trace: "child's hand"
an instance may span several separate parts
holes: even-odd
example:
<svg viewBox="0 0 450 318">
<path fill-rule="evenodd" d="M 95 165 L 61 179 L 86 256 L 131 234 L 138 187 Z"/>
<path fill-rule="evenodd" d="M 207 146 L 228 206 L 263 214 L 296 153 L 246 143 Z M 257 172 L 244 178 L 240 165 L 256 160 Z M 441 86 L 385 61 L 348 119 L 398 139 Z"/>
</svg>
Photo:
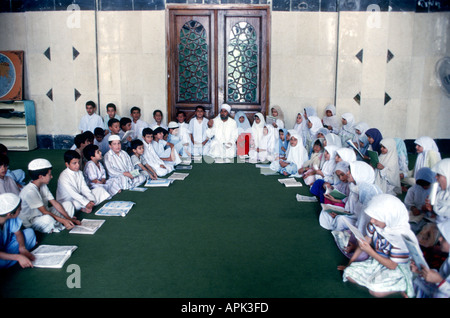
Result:
<svg viewBox="0 0 450 318">
<path fill-rule="evenodd" d="M 377 166 L 378 169 L 380 170 L 384 169 L 384 166 L 380 163 L 378 163 Z"/>
<path fill-rule="evenodd" d="M 66 229 L 69 230 L 73 228 L 74 227 L 74 223 L 72 221 L 65 219 L 64 218 L 61 222 Z"/>
<path fill-rule="evenodd" d="M 21 254 L 17 254 L 17 261 L 22 268 L 26 268 L 33 267 L 32 260 L 27 257 L 26 256 Z"/>
<path fill-rule="evenodd" d="M 346 269 L 347 265 L 338 265 L 337 268 L 339 271 L 344 271 Z"/>
<path fill-rule="evenodd" d="M 30 260 L 33 261 L 35 258 L 34 254 L 33 254 L 29 251 L 23 246 L 24 247 L 19 247 L 19 254 L 24 256 Z"/>
<path fill-rule="evenodd" d="M 433 283 L 440 283 L 443 279 L 441 275 L 436 271 L 432 269 L 423 268 L 421 272 L 421 276 L 428 282 Z"/>
</svg>

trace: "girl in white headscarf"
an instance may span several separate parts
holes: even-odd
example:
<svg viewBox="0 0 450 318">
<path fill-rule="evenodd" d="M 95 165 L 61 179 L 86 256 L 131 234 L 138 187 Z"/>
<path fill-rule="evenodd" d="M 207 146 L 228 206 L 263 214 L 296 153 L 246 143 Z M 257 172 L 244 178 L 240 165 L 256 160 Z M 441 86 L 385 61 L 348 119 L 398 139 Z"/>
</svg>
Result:
<svg viewBox="0 0 450 318">
<path fill-rule="evenodd" d="M 308 158 L 307 152 L 303 145 L 300 135 L 294 130 L 289 130 L 290 139 L 289 140 L 289 146 L 286 153 L 286 160 L 277 160 L 273 161 L 270 165 L 270 169 L 286 176 L 293 175 L 298 176 L 298 170 Z"/>
<path fill-rule="evenodd" d="M 306 144 L 306 136 L 305 132 L 308 132 L 307 123 L 302 113 L 298 113 L 296 119 L 293 129 L 298 132 L 299 135 L 301 136 L 303 144 Z"/>
<path fill-rule="evenodd" d="M 319 117 L 315 116 L 309 116 L 308 118 L 307 125 L 309 130 L 309 134 L 306 137 L 306 143 L 305 148 L 307 149 L 308 153 L 311 153 L 313 145 L 313 144 L 318 137 L 317 136 L 319 129 L 323 127 L 322 123 Z"/>
<path fill-rule="evenodd" d="M 417 298 L 450 298 L 450 260 L 448 257 L 440 267 L 439 271 L 425 268 L 420 270 L 412 261 L 411 270 L 418 275 L 414 280 L 414 285 Z M 440 233 L 439 242 L 441 252 L 448 254 L 450 247 L 450 221 L 445 221 L 437 225 Z"/>
<path fill-rule="evenodd" d="M 342 146 L 342 143 L 340 137 L 337 135 L 333 133 L 329 133 L 325 135 L 324 143 L 324 147 L 325 146 L 333 145 L 338 147 L 339 148 L 343 147 Z"/>
<path fill-rule="evenodd" d="M 238 130 L 238 134 L 240 134 L 244 132 L 247 132 L 251 127 L 249 119 L 243 111 L 238 111 L 235 115 L 234 119 L 235 119 L 237 126 Z"/>
<path fill-rule="evenodd" d="M 271 114 L 275 119 L 275 120 L 272 124 L 273 127 L 277 129 L 283 129 L 284 127 L 284 116 L 283 111 L 282 111 L 280 106 L 276 105 L 272 106 L 271 107 Z"/>
<path fill-rule="evenodd" d="M 356 161 L 356 156 L 354 150 L 353 150 L 349 148 L 340 148 L 336 150 L 336 158 L 337 162 L 339 160 L 345 161 L 349 163 Z"/>
<path fill-rule="evenodd" d="M 403 182 L 409 185 L 413 185 L 415 181 L 417 171 L 423 167 L 427 167 L 431 168 L 441 159 L 441 155 L 437 146 L 435 142 L 431 137 L 424 136 L 415 140 L 417 154 L 418 154 L 416 159 L 415 166 L 413 170 L 408 173 L 409 177 L 404 179 Z"/>
<path fill-rule="evenodd" d="M 269 125 L 265 125 L 263 129 L 263 135 L 261 139 L 260 140 L 259 146 L 257 154 L 257 160 L 261 162 L 270 161 L 274 160 L 275 152 L 275 145 L 274 130 L 273 126 Z"/>
<path fill-rule="evenodd" d="M 353 141 L 355 138 L 356 133 L 355 130 L 354 126 L 355 126 L 354 118 L 353 114 L 349 113 L 345 113 L 341 115 L 342 120 L 342 124 L 341 129 L 339 133 L 340 139 L 345 148 L 347 144 L 347 140 L 349 140 Z"/>
<path fill-rule="evenodd" d="M 254 117 L 254 121 L 251 128 L 252 134 L 250 145 L 249 154 L 249 158 L 250 162 L 255 163 L 257 162 L 261 139 L 262 139 L 265 125 L 265 121 L 264 117 L 262 113 L 256 113 Z"/>
<path fill-rule="evenodd" d="M 330 104 L 331 105 L 326 106 L 325 111 L 325 115 L 322 119 L 324 127 L 325 127 L 331 132 L 336 134 L 339 133 L 340 127 L 340 123 L 339 119 L 336 115 L 336 108 L 335 106 Z"/>
<path fill-rule="evenodd" d="M 385 138 L 380 142 L 381 148 L 381 153 L 379 156 L 379 162 L 376 167 L 375 171 L 376 177 L 376 183 L 381 189 L 385 193 L 396 195 L 401 193 L 401 189 L 399 168 L 398 161 L 398 155 L 396 145 L 396 141 L 392 138 Z"/>
<path fill-rule="evenodd" d="M 393 195 L 385 194 L 380 194 L 373 197 L 369 202 L 364 211 L 370 218 L 370 222 L 367 227 L 367 234 L 364 240 L 358 240 L 358 248 L 349 262 L 348 266 L 338 266 L 338 270 L 344 270 L 343 277 L 344 282 L 349 281 L 368 288 L 370 293 L 377 297 L 383 297 L 395 293 L 401 293 L 410 297 L 414 296 L 414 291 L 412 287 L 412 273 L 410 269 L 409 252 L 403 240 L 404 235 L 414 242 L 418 244 L 415 235 L 411 230 L 408 221 L 408 213 L 405 206 L 402 201 Z M 353 262 L 363 250 L 370 256 L 367 260 L 360 262 Z"/>
<path fill-rule="evenodd" d="M 331 185 L 334 184 L 334 177 L 336 164 L 335 159 L 335 152 L 337 149 L 337 147 L 332 145 L 330 146 L 324 147 L 324 159 L 318 169 L 313 169 L 309 177 L 312 181 L 314 179 L 310 190 L 312 194 L 319 198 L 319 203 L 324 203 L 324 194 L 327 188 L 327 185 Z"/>
</svg>

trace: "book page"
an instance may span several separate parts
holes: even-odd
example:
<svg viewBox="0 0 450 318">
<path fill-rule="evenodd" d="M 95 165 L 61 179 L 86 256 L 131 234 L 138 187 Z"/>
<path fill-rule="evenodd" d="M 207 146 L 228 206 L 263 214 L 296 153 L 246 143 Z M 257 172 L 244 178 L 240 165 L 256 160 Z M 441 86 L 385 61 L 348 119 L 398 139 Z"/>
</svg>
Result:
<svg viewBox="0 0 450 318">
<path fill-rule="evenodd" d="M 76 234 L 93 234 L 102 226 L 105 221 L 106 220 L 88 219 L 84 219 L 81 221 L 81 225 L 76 225 L 73 229 L 69 231 L 69 233 Z"/>
<path fill-rule="evenodd" d="M 415 263 L 419 270 L 426 268 L 428 269 L 429 267 L 426 261 L 423 256 L 423 254 L 419 246 L 414 242 L 404 235 L 402 235 L 402 237 L 407 247 L 410 254 L 410 256 Z"/>
</svg>

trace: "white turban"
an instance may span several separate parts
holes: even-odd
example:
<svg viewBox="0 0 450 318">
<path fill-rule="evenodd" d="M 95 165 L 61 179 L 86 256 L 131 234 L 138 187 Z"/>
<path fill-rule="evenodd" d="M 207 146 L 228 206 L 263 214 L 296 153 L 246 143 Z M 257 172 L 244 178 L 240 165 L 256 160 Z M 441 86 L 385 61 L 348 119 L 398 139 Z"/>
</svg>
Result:
<svg viewBox="0 0 450 318">
<path fill-rule="evenodd" d="M 111 135 L 110 137 L 109 135 L 108 142 L 110 142 L 115 140 L 119 140 L 120 142 L 120 138 L 119 135 Z"/>
<path fill-rule="evenodd" d="M 28 170 L 34 171 L 43 169 L 52 168 L 52 165 L 48 160 L 39 158 L 31 161 L 28 166 Z"/>
<path fill-rule="evenodd" d="M 224 109 L 228 111 L 229 114 L 231 111 L 231 106 L 227 104 L 222 104 L 221 109 Z"/>
</svg>

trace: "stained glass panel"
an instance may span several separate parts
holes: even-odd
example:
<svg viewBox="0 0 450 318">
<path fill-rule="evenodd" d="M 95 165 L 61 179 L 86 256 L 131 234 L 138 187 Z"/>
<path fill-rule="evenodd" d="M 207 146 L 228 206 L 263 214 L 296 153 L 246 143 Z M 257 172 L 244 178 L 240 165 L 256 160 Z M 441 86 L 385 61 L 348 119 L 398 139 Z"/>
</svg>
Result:
<svg viewBox="0 0 450 318">
<path fill-rule="evenodd" d="M 206 31 L 202 24 L 192 19 L 184 24 L 180 31 L 180 42 L 178 52 L 179 61 L 178 80 L 178 102 L 208 102 L 209 98 L 208 75 L 208 48 Z"/>
<path fill-rule="evenodd" d="M 232 103 L 254 103 L 258 102 L 257 90 L 258 84 L 258 48 L 256 31 L 252 25 L 246 22 L 239 22 L 232 27 L 229 42 L 227 48 L 227 102 Z"/>
</svg>

